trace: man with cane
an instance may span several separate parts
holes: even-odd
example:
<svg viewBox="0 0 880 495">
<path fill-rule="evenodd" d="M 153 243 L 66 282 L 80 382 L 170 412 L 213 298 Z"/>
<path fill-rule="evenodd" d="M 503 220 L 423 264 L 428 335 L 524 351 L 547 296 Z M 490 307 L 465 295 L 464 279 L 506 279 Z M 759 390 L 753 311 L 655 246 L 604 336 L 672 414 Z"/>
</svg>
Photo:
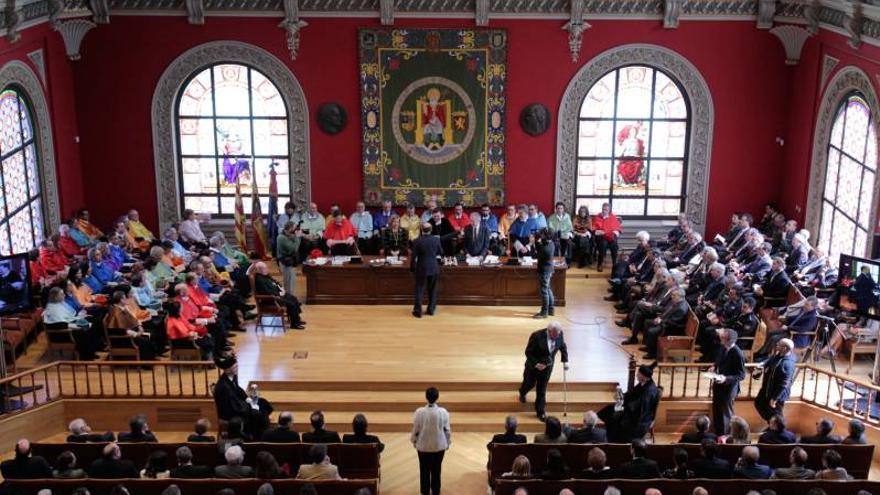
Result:
<svg viewBox="0 0 880 495">
<path fill-rule="evenodd" d="M 547 328 L 536 331 L 531 334 L 525 351 L 526 359 L 523 376 L 523 380 L 519 390 L 519 399 L 521 403 L 526 403 L 526 395 L 532 388 L 536 388 L 535 410 L 538 417 L 543 421 L 546 417 L 545 409 L 547 385 L 552 374 L 556 353 L 561 351 L 561 358 L 565 372 L 569 369 L 567 348 L 564 340 L 562 327 L 560 323 L 553 321 L 548 324 Z"/>
</svg>

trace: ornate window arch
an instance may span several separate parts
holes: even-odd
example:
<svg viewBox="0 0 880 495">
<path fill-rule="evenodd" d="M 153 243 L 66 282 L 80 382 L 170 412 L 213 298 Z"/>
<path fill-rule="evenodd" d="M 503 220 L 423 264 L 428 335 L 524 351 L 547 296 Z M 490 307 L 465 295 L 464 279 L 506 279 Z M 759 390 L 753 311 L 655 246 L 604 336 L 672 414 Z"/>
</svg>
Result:
<svg viewBox="0 0 880 495">
<path fill-rule="evenodd" d="M 842 68 L 831 80 L 825 91 L 820 105 L 814 139 L 809 191 L 807 203 L 806 226 L 816 239 L 814 244 L 827 252 L 835 263 L 840 253 L 866 257 L 870 252 L 880 195 L 877 191 L 877 137 L 880 112 L 877 95 L 868 76 L 860 68 L 850 66 Z M 859 190 L 840 195 L 840 186 Z"/>
<path fill-rule="evenodd" d="M 675 52 L 659 46 L 642 44 L 632 44 L 611 49 L 598 55 L 579 70 L 569 84 L 563 96 L 558 115 L 558 125 L 555 199 L 572 205 L 576 195 L 578 164 L 578 143 L 582 104 L 593 86 L 605 77 L 629 66 L 642 66 L 666 77 L 682 92 L 688 112 L 683 121 L 687 121 L 683 157 L 686 161 L 683 167 L 686 173 L 684 208 L 698 229 L 702 229 L 705 223 L 714 113 L 712 98 L 705 80 L 689 61 Z"/>
<path fill-rule="evenodd" d="M 36 74 L 23 62 L 12 61 L 0 68 L 0 154 L 2 162 L 0 180 L 0 255 L 27 251 L 42 241 L 50 230 L 56 228 L 60 220 L 56 174 L 50 117 L 42 86 Z"/>
<path fill-rule="evenodd" d="M 260 77 L 265 77 L 266 88 L 274 88 L 284 103 L 286 113 L 287 135 L 286 159 L 289 164 L 291 199 L 299 204 L 307 203 L 310 199 L 308 107 L 301 86 L 288 68 L 278 59 L 264 50 L 255 46 L 235 41 L 219 41 L 208 43 L 192 48 L 173 61 L 161 76 L 154 94 L 152 106 L 154 157 L 160 222 L 165 225 L 179 220 L 181 211 L 187 206 L 181 203 L 184 191 L 180 172 L 182 147 L 180 139 L 180 125 L 183 115 L 178 115 L 178 107 L 184 92 L 200 74 L 208 74 L 209 81 L 215 71 L 206 70 L 213 67 L 238 68 L 246 77 L 248 92 L 253 88 L 253 81 Z M 253 155 L 252 147 L 246 154 Z M 256 165 L 260 166 L 259 156 Z"/>
</svg>

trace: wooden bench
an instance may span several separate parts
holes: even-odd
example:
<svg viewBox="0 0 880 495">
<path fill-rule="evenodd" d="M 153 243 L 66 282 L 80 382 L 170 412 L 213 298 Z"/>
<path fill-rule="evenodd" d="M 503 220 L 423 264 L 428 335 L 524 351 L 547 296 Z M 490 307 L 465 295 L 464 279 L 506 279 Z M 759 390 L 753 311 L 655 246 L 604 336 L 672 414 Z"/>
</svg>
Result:
<svg viewBox="0 0 880 495">
<path fill-rule="evenodd" d="M 371 494 L 377 494 L 379 481 L 375 479 L 341 480 L 327 480 L 311 481 L 287 479 L 281 480 L 234 479 L 151 479 L 147 480 L 135 479 L 107 480 L 92 479 L 70 480 L 46 479 L 48 480 L 11 480 L 5 481 L 18 495 L 36 495 L 39 490 L 45 488 L 51 489 L 53 495 L 70 495 L 77 487 L 86 487 L 92 495 L 108 495 L 113 487 L 122 483 L 132 495 L 159 495 L 169 485 L 176 484 L 184 495 L 214 495 L 222 488 L 232 488 L 238 495 L 254 495 L 261 484 L 268 482 L 273 485 L 275 493 L 289 495 L 299 494 L 301 485 L 311 483 L 315 485 L 320 495 L 351 495 L 360 488 L 368 488 Z"/>
<path fill-rule="evenodd" d="M 658 354 L 661 361 L 669 361 L 669 358 L 676 356 L 684 356 L 687 363 L 691 362 L 694 356 L 697 333 L 699 329 L 699 320 L 691 308 L 689 308 L 684 330 L 684 335 L 679 335 L 661 336 L 658 340 Z"/>
<path fill-rule="evenodd" d="M 657 488 L 665 495 L 691 495 L 694 487 L 701 486 L 712 495 L 743 495 L 750 490 L 759 491 L 770 488 L 780 495 L 805 494 L 813 487 L 820 487 L 829 495 L 855 495 L 858 491 L 863 489 L 875 494 L 880 492 L 880 482 L 859 480 L 846 482 L 838 481 L 796 480 L 685 480 L 655 479 L 657 480 L 607 480 L 595 481 L 579 480 L 557 481 L 525 480 L 499 480 L 494 495 L 513 495 L 517 487 L 525 487 L 530 495 L 558 495 L 561 489 L 568 488 L 579 494 L 602 494 L 607 486 L 614 486 L 620 490 L 623 495 L 644 495 L 646 488 Z"/>
<path fill-rule="evenodd" d="M 351 479 L 371 479 L 380 477 L 380 471 L 378 445 L 373 444 L 328 444 L 328 454 L 332 462 L 339 467 L 340 476 Z M 194 465 L 218 466 L 226 463 L 216 443 L 119 443 L 123 458 L 133 461 L 136 467 L 140 468 L 144 466 L 150 454 L 157 450 L 165 451 L 169 457 L 170 466 L 176 465 L 175 453 L 178 447 L 185 445 L 192 449 Z M 242 444 L 245 454 L 244 465 L 254 466 L 257 452 L 264 450 L 270 452 L 281 465 L 288 463 L 293 474 L 303 462 L 308 462 L 308 451 L 312 444 L 294 443 L 270 443 L 255 442 Z M 86 469 L 96 459 L 100 458 L 105 443 L 33 443 L 32 454 L 43 456 L 52 465 L 60 453 L 69 450 L 76 455 L 78 467 Z"/>
<path fill-rule="evenodd" d="M 525 455 L 530 459 L 533 472 L 539 472 L 544 468 L 548 450 L 555 448 L 559 449 L 572 472 L 579 472 L 586 468 L 587 453 L 594 447 L 602 448 L 607 457 L 607 464 L 613 468 L 631 460 L 630 448 L 629 444 L 523 444 L 519 445 L 503 444 L 490 444 L 488 468 L 490 479 L 497 479 L 504 473 L 510 471 L 514 460 L 518 455 Z M 821 469 L 821 457 L 823 452 L 830 448 L 838 451 L 843 456 L 843 466 L 855 479 L 867 479 L 871 464 L 874 445 L 821 445 L 799 444 L 808 454 L 807 467 L 811 469 Z M 673 452 L 675 448 L 684 448 L 692 460 L 700 457 L 700 444 L 648 444 L 648 457 L 657 461 L 662 469 L 673 468 Z M 788 457 L 791 450 L 795 445 L 770 445 L 760 444 L 760 463 L 775 467 L 787 467 L 789 463 Z M 727 459 L 733 466 L 741 454 L 743 445 L 718 445 L 717 457 Z"/>
</svg>

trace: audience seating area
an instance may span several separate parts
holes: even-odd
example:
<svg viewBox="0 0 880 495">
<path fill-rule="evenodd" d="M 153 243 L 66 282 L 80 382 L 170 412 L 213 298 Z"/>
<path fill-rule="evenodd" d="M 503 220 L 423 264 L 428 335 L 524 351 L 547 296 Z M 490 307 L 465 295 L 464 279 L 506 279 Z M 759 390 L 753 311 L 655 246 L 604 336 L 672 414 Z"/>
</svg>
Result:
<svg viewBox="0 0 880 495">
<path fill-rule="evenodd" d="M 494 495 L 514 495 L 515 490 L 520 487 L 526 488 L 529 495 L 558 495 L 561 490 L 568 488 L 576 494 L 591 494 L 601 495 L 609 485 L 616 487 L 622 495 L 644 495 L 649 487 L 657 489 L 664 495 L 691 495 L 695 487 L 704 487 L 710 495 L 744 495 L 751 490 L 761 491 L 769 489 L 780 495 L 800 494 L 805 495 L 813 488 L 822 488 L 827 495 L 856 495 L 859 490 L 866 490 L 871 493 L 880 493 L 880 481 L 853 481 L 845 482 L 835 481 L 759 480 L 676 480 L 658 479 L 656 480 L 603 480 L 599 481 L 587 480 L 552 481 L 528 480 L 499 480 Z"/>
<path fill-rule="evenodd" d="M 175 483 L 184 495 L 214 495 L 223 488 L 232 488 L 236 494 L 248 495 L 257 493 L 258 487 L 268 481 L 253 479 L 213 479 L 193 480 L 183 479 L 113 480 L 83 479 L 65 480 L 16 480 L 7 482 L 21 495 L 36 495 L 43 488 L 52 489 L 52 495 L 71 495 L 73 491 L 79 487 L 86 487 L 91 495 L 110 495 L 111 491 L 116 485 L 123 484 L 131 495 L 159 495 L 168 486 Z M 300 487 L 309 483 L 314 484 L 319 495 L 351 495 L 361 488 L 368 488 L 373 495 L 378 493 L 378 479 L 319 481 L 311 481 L 286 479 L 269 481 L 273 486 L 276 494 L 293 495 L 300 493 Z"/>
<path fill-rule="evenodd" d="M 328 444 L 328 456 L 338 468 L 342 477 L 352 479 L 373 479 L 380 478 L 379 453 L 377 444 Z M 139 468 L 145 465 L 150 454 L 157 450 L 165 451 L 171 460 L 175 459 L 175 452 L 182 444 L 187 446 L 193 451 L 193 464 L 213 466 L 225 464 L 226 462 L 216 443 L 119 443 L 123 458 L 130 460 Z M 298 467 L 306 460 L 311 444 L 295 443 L 268 443 L 255 442 L 242 444 L 245 455 L 244 465 L 254 466 L 257 452 L 266 451 L 272 454 L 280 464 L 289 464 L 292 473 L 296 473 Z M 33 455 L 43 456 L 51 463 L 66 449 L 76 454 L 78 466 L 87 467 L 96 459 L 100 458 L 104 443 L 33 443 L 31 447 Z"/>
</svg>

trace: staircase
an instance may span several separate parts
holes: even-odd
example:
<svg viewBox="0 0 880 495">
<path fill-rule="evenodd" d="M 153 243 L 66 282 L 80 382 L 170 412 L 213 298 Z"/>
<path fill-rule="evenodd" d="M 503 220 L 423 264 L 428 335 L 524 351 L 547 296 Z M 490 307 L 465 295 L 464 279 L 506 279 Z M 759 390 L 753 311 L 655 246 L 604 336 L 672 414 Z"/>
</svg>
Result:
<svg viewBox="0 0 880 495">
<path fill-rule="evenodd" d="M 519 418 L 519 431 L 530 433 L 543 432 L 544 426 L 536 417 L 533 409 L 534 393 L 530 393 L 526 404 L 518 403 L 518 382 L 381 382 L 343 381 L 253 381 L 259 386 L 260 394 L 271 402 L 276 411 L 294 411 L 296 430 L 308 432 L 310 412 L 320 409 L 324 412 L 328 430 L 350 431 L 352 417 L 358 412 L 366 414 L 372 432 L 406 432 L 411 430 L 413 411 L 425 404 L 424 391 L 429 386 L 436 386 L 440 391 L 439 403 L 450 412 L 453 431 L 470 432 L 482 432 L 503 431 L 504 417 L 511 413 Z M 562 418 L 566 393 L 561 382 L 551 382 L 548 387 L 547 400 L 547 414 L 559 416 L 565 422 L 580 423 L 583 412 L 590 410 L 597 411 L 612 401 L 617 383 L 579 382 L 567 384 L 568 420 Z"/>
</svg>

